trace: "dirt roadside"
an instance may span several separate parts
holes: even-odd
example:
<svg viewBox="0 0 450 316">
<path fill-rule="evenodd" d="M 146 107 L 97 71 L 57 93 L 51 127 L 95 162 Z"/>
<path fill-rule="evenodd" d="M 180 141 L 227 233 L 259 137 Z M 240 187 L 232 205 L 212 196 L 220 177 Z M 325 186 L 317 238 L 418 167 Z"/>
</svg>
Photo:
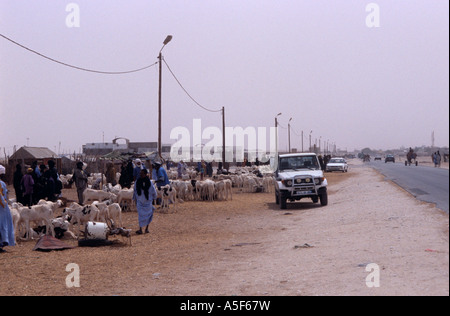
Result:
<svg viewBox="0 0 450 316">
<path fill-rule="evenodd" d="M 449 295 L 449 216 L 431 205 L 420 202 L 357 160 L 352 160 L 349 173 L 327 174 L 329 185 L 329 205 L 324 207 L 305 201 L 288 205 L 288 210 L 279 210 L 272 194 L 249 194 L 234 192 L 232 202 L 188 202 L 178 205 L 168 214 L 156 213 L 149 234 L 132 237 L 132 246 L 89 248 L 80 247 L 73 249 L 46 253 L 32 251 L 36 241 L 22 242 L 17 246 L 7 248 L 7 253 L 1 254 L 0 295 L 208 295 L 304 295 Z M 77 263 L 80 268 L 80 288 L 67 288 L 66 283 L 68 263 Z M 369 263 L 376 263 L 380 270 L 380 286 L 370 288 L 365 285 L 370 272 L 365 269 Z M 124 213 L 125 226 L 137 229 L 137 213 Z"/>
</svg>

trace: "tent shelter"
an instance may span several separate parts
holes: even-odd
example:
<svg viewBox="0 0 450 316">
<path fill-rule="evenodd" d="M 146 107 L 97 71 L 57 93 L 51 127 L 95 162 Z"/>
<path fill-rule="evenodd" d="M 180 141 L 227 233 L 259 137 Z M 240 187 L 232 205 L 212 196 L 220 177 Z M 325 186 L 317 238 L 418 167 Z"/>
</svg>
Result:
<svg viewBox="0 0 450 316">
<path fill-rule="evenodd" d="M 61 166 L 61 160 L 56 153 L 47 148 L 43 147 L 30 147 L 24 146 L 17 150 L 9 159 L 9 165 L 14 167 L 17 164 L 22 164 L 22 166 L 26 166 L 26 165 L 30 166 L 34 161 L 38 161 L 38 165 L 43 164 L 47 165 L 49 160 L 55 161 L 58 172 L 60 172 Z"/>
</svg>

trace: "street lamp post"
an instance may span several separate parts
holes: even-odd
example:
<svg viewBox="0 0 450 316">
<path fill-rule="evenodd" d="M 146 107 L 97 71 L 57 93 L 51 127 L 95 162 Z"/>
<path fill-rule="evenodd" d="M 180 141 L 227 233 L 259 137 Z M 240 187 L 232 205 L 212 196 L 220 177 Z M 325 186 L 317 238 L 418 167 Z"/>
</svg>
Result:
<svg viewBox="0 0 450 316">
<path fill-rule="evenodd" d="M 278 116 L 279 116 L 283 113 L 278 113 L 276 117 L 275 118 L 275 140 L 276 144 L 275 146 L 276 152 L 278 155 Z"/>
<path fill-rule="evenodd" d="M 312 147 L 310 146 L 312 146 L 311 141 L 311 135 L 313 131 L 311 129 L 309 136 L 309 150 L 310 152 Z"/>
<path fill-rule="evenodd" d="M 167 44 L 171 41 L 172 37 L 172 35 L 168 35 L 164 41 L 161 49 L 158 56 L 159 62 L 159 77 L 158 108 L 158 154 L 161 159 L 162 159 L 162 139 L 161 135 L 162 115 L 161 105 L 162 79 L 162 51 Z"/>
<path fill-rule="evenodd" d="M 291 149 L 290 134 L 290 123 L 292 119 L 291 117 L 288 123 L 288 139 L 289 153 L 291 153 Z"/>
<path fill-rule="evenodd" d="M 321 154 L 321 135 L 319 138 L 319 148 L 318 151 L 319 149 L 319 154 Z"/>
<path fill-rule="evenodd" d="M 304 147 L 303 140 L 304 142 L 303 137 L 303 129 L 301 132 L 301 140 L 302 148 L 302 152 L 304 152 Z"/>
</svg>

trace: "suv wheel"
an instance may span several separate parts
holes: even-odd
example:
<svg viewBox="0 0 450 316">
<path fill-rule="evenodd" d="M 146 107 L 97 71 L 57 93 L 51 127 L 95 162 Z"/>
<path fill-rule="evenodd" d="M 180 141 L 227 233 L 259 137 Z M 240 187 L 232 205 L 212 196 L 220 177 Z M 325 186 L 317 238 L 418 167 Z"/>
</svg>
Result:
<svg viewBox="0 0 450 316">
<path fill-rule="evenodd" d="M 328 203 L 328 199 L 327 192 L 323 192 L 320 196 L 320 202 L 322 206 L 326 206 Z"/>
<path fill-rule="evenodd" d="M 279 200 L 280 209 L 286 209 L 287 207 L 287 199 L 280 191 Z"/>
</svg>

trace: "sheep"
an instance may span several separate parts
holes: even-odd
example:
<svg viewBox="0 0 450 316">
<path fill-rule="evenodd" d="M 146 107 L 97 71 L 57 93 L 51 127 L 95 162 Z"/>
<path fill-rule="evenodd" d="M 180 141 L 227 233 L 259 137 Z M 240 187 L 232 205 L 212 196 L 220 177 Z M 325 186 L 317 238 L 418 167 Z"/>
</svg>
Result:
<svg viewBox="0 0 450 316">
<path fill-rule="evenodd" d="M 172 186 L 176 189 L 178 200 L 179 202 L 183 202 L 186 197 L 187 192 L 188 188 L 187 184 L 185 181 L 175 180 L 177 181 L 172 181 Z"/>
<path fill-rule="evenodd" d="M 53 210 L 51 204 L 43 204 L 39 205 L 35 205 L 31 207 L 19 207 L 20 218 L 20 222 L 24 222 L 26 230 L 26 239 L 29 240 L 30 238 L 30 222 L 39 222 L 43 221 L 46 227 L 46 233 L 52 232 L 51 233 L 54 238 L 55 234 L 52 224 L 51 226 L 51 221 L 53 218 Z"/>
<path fill-rule="evenodd" d="M 274 191 L 274 187 L 273 178 L 272 176 L 265 176 L 263 179 L 264 192 L 272 193 Z"/>
<path fill-rule="evenodd" d="M 74 202 L 71 206 L 64 209 L 63 215 L 69 215 L 71 218 L 70 222 L 72 227 L 73 227 L 74 222 L 78 224 L 78 228 L 77 237 L 78 238 L 81 230 L 80 228 L 82 224 L 85 224 L 90 221 L 98 221 L 99 213 L 99 209 L 94 205 L 82 206 Z"/>
<path fill-rule="evenodd" d="M 232 201 L 232 181 L 230 179 L 226 179 L 222 181 L 225 183 L 225 192 L 224 192 L 226 196 L 226 198 L 224 199 L 228 200 L 228 194 L 230 194 L 230 198 Z"/>
<path fill-rule="evenodd" d="M 95 201 L 90 205 L 94 205 L 99 211 L 98 220 L 102 222 L 106 222 L 109 217 L 108 206 L 113 203 L 112 202 L 111 200 L 107 200 L 102 202 L 96 201 Z"/>
<path fill-rule="evenodd" d="M 206 199 L 211 202 L 214 201 L 215 188 L 214 181 L 208 179 L 204 181 L 204 187 L 203 187 Z"/>
<path fill-rule="evenodd" d="M 102 201 L 110 199 L 114 200 L 118 197 L 113 193 L 109 192 L 106 192 L 102 190 L 96 190 L 87 188 L 83 193 L 84 202 L 97 200 L 98 201 Z"/>
<path fill-rule="evenodd" d="M 119 204 L 118 203 L 114 203 L 108 206 L 108 218 L 119 222 L 119 227 L 122 227 L 122 210 Z"/>
<path fill-rule="evenodd" d="M 119 191 L 117 195 L 117 202 L 124 210 L 126 209 L 128 209 L 123 206 L 123 202 L 127 201 L 127 206 L 129 203 L 130 207 L 130 211 L 134 203 L 133 199 L 134 189 L 123 189 Z"/>
<path fill-rule="evenodd" d="M 69 239 L 76 239 L 76 236 L 69 230 L 70 226 L 69 217 L 70 216 L 66 215 L 65 216 L 54 218 L 51 223 L 55 232 L 55 237 L 59 239 L 63 237 Z"/>
<path fill-rule="evenodd" d="M 166 185 L 157 188 L 157 198 L 160 199 L 161 199 L 161 209 L 164 210 L 168 209 L 169 207 L 170 194 L 169 193 L 170 190 L 173 190 L 170 185 Z"/>
<path fill-rule="evenodd" d="M 13 202 L 10 207 L 10 212 L 12 217 L 14 230 L 15 234 L 15 241 L 17 244 L 17 236 L 19 232 L 18 229 L 19 228 L 20 216 L 19 208 L 22 207 L 23 207 L 23 205 L 17 202 Z"/>
</svg>

